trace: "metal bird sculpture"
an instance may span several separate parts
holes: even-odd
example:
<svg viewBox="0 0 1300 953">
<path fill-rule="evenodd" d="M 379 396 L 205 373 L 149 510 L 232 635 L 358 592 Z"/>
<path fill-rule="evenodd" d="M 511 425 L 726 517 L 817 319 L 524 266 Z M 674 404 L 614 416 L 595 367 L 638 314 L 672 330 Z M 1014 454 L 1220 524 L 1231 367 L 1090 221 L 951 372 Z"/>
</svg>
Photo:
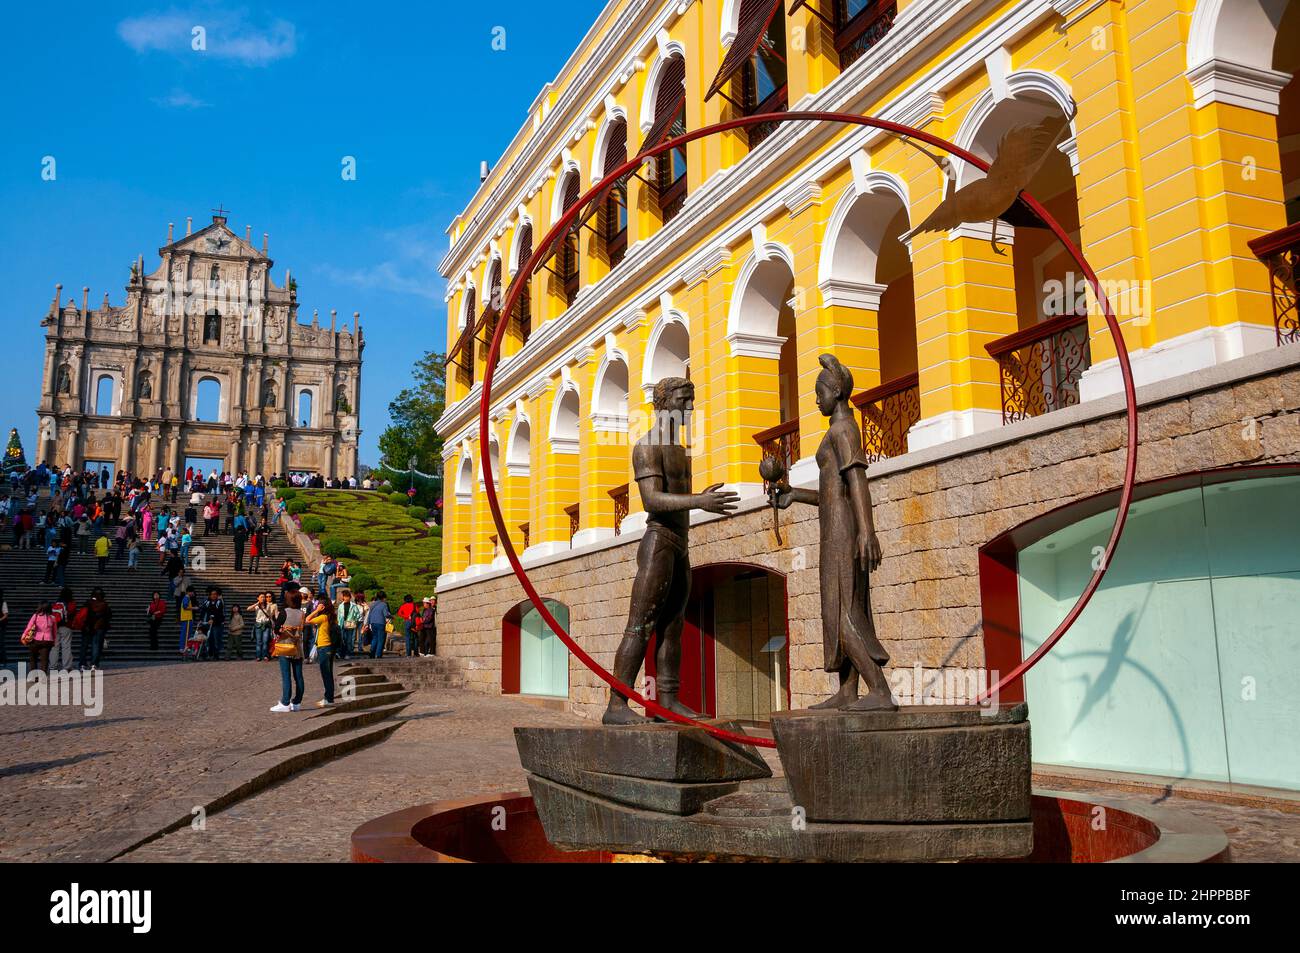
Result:
<svg viewBox="0 0 1300 953">
<path fill-rule="evenodd" d="M 1043 165 L 1068 129 L 1072 116 L 1057 115 L 1048 117 L 1034 125 L 1015 127 L 1003 136 L 985 177 L 953 190 L 950 176 L 948 194 L 928 217 L 901 237 L 905 242 L 918 233 L 946 231 L 965 224 L 993 221 L 992 246 L 995 253 L 1005 255 L 996 242 L 999 218 L 1014 226 L 1045 227 L 1040 218 L 1021 200 L 1020 195 Z"/>
</svg>

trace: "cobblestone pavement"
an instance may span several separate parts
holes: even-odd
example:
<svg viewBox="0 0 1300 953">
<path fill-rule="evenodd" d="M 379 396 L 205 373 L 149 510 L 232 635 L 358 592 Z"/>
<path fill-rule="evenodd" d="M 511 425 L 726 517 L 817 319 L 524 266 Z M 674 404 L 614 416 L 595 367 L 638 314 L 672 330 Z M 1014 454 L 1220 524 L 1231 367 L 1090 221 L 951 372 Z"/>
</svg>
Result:
<svg viewBox="0 0 1300 953">
<path fill-rule="evenodd" d="M 525 776 L 517 757 L 511 729 L 517 724 L 550 725 L 584 723 L 575 716 L 539 709 L 518 700 L 446 690 L 414 694 L 408 723 L 386 742 L 308 771 L 209 818 L 206 831 L 179 830 L 122 858 L 127 861 L 341 861 L 348 859 L 350 834 L 363 820 L 420 803 L 525 788 Z M 1237 861 L 1300 861 L 1300 815 L 1169 797 L 1159 803 L 1203 816 L 1228 831 Z M 1158 799 L 1134 797 L 1155 804 Z"/>
<path fill-rule="evenodd" d="M 160 793 L 172 795 L 200 782 L 215 754 L 251 741 L 289 716 L 272 716 L 267 710 L 278 692 L 278 672 L 272 665 L 233 662 L 109 669 L 104 675 L 105 707 L 97 718 L 69 708 L 0 707 L 0 860 L 61 860 L 84 834 L 107 830 Z M 554 725 L 582 723 L 574 715 L 538 708 L 517 700 L 461 691 L 417 692 L 403 716 L 405 723 L 391 739 L 305 772 L 208 818 L 206 831 L 182 829 L 123 857 L 125 861 L 342 861 L 348 858 L 350 833 L 365 820 L 413 804 L 523 788 L 526 782 L 514 746 L 512 728 L 517 724 Z M 1195 813 L 1227 831 L 1236 861 L 1300 861 L 1300 815 L 1172 797 L 1122 795 Z M 318 686 L 309 676 L 307 702 L 318 696 Z"/>
<path fill-rule="evenodd" d="M 202 778 L 212 757 L 222 749 L 247 743 L 282 718 L 267 711 L 279 698 L 278 666 L 252 662 L 208 662 L 181 664 L 153 664 L 104 670 L 102 713 L 87 716 L 81 707 L 0 706 L 0 860 L 58 860 L 85 834 L 112 830 L 115 823 L 147 804 L 156 793 L 179 794 Z M 318 678 L 305 697 L 309 702 L 320 696 Z"/>
<path fill-rule="evenodd" d="M 184 829 L 147 844 L 119 860 L 131 862 L 162 861 L 347 861 L 351 834 L 364 820 L 421 803 L 526 788 L 525 774 L 518 761 L 512 730 L 515 725 L 560 725 L 584 723 L 576 716 L 544 709 L 513 699 L 487 696 L 463 690 L 439 690 L 414 694 L 404 716 L 407 722 L 387 741 L 309 770 L 208 818 L 205 831 Z"/>
</svg>

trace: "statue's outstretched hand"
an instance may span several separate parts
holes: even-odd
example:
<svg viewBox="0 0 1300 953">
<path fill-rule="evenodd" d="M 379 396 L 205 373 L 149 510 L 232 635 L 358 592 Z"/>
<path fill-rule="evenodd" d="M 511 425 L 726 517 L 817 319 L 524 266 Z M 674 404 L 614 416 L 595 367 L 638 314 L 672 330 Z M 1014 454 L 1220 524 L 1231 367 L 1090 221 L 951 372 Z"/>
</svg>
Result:
<svg viewBox="0 0 1300 953">
<path fill-rule="evenodd" d="M 736 511 L 739 495 L 733 491 L 721 491 L 722 483 L 717 483 L 707 487 L 699 497 L 700 501 L 698 508 L 708 512 L 723 515 L 728 515 Z"/>
<path fill-rule="evenodd" d="M 794 494 L 789 482 L 782 482 L 774 487 L 776 492 L 773 505 L 778 509 L 782 510 L 786 509 L 794 503 Z"/>
<path fill-rule="evenodd" d="M 879 567 L 882 557 L 880 546 L 876 534 L 870 530 L 864 530 L 857 535 L 855 556 L 864 570 L 873 572 Z"/>
</svg>

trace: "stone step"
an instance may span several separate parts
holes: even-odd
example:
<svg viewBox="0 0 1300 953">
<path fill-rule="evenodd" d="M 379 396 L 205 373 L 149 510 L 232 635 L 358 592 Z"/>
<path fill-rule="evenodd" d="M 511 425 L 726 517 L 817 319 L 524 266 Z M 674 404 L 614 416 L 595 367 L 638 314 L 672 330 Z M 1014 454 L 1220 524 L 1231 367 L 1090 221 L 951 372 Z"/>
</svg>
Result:
<svg viewBox="0 0 1300 953">
<path fill-rule="evenodd" d="M 324 717 L 336 712 L 348 712 L 384 706 L 404 701 L 414 693 L 408 689 L 395 689 L 391 691 L 360 696 L 347 700 L 336 701 L 335 706 L 331 709 L 325 709 L 315 713 L 312 717 Z"/>
<path fill-rule="evenodd" d="M 259 754 L 296 746 L 369 726 L 396 716 L 408 706 L 408 701 L 393 703 L 365 708 L 342 709 L 337 706 L 319 710 L 319 724 L 296 737 L 292 740 L 263 749 Z"/>
</svg>

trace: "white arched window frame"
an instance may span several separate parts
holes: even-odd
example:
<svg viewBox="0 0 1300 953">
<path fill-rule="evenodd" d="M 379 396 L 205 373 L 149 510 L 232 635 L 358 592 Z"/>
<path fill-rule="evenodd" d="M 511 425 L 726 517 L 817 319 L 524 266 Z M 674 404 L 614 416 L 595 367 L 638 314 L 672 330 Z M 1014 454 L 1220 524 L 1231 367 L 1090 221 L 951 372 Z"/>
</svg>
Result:
<svg viewBox="0 0 1300 953">
<path fill-rule="evenodd" d="M 1281 91 L 1290 81 L 1292 75 L 1272 68 L 1278 27 L 1289 0 L 1198 0 L 1193 13 L 1187 43 L 1186 76 L 1192 88 L 1194 105 L 1197 110 L 1212 103 L 1224 103 L 1278 116 Z"/>
<path fill-rule="evenodd" d="M 756 242 L 756 249 L 741 266 L 728 310 L 727 339 L 733 357 L 748 356 L 778 359 L 786 339 L 777 334 L 779 315 L 785 303 L 784 295 L 795 272 L 793 255 L 789 248 L 777 242 Z"/>
<path fill-rule="evenodd" d="M 911 207 L 906 184 L 890 173 L 875 171 L 867 174 L 849 186 L 841 197 L 829 220 L 819 260 L 818 283 L 824 305 L 878 310 L 885 286 L 877 282 L 876 268 L 888 227 L 900 208 L 906 214 Z M 904 242 L 909 258 L 911 253 L 910 243 Z"/>
<path fill-rule="evenodd" d="M 599 366 L 594 384 L 591 417 L 592 430 L 600 432 L 628 432 L 629 370 L 626 356 L 619 350 L 606 354 Z"/>
<path fill-rule="evenodd" d="M 509 477 L 529 477 L 531 472 L 531 424 L 527 416 L 521 414 L 517 416 L 511 427 L 508 438 L 506 458 L 506 470 Z"/>
<path fill-rule="evenodd" d="M 553 453 L 564 454 L 578 454 L 579 448 L 580 398 L 577 384 L 571 381 L 565 381 L 558 390 L 553 403 L 549 426 L 549 442 Z"/>
<path fill-rule="evenodd" d="M 455 488 L 455 495 L 459 503 L 468 503 L 472 500 L 474 479 L 472 456 L 470 448 L 466 446 L 461 449 L 461 456 L 457 471 L 457 478 Z"/>
<path fill-rule="evenodd" d="M 666 377 L 686 377 L 690 366 L 690 344 L 689 321 L 683 313 L 674 310 L 664 314 L 654 324 L 647 342 L 642 367 L 642 378 L 641 387 L 646 401 L 652 400 L 654 385 Z"/>
</svg>

